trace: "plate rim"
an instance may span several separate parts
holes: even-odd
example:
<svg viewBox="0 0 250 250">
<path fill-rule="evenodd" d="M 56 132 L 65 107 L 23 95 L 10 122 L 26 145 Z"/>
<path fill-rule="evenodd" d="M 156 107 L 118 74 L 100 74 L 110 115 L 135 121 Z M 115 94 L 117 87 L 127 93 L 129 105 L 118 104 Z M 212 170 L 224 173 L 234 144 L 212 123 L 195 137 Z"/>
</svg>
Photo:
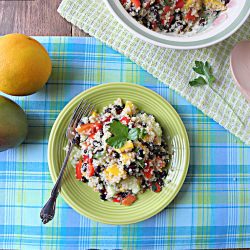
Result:
<svg viewBox="0 0 250 250">
<path fill-rule="evenodd" d="M 190 145 L 188 136 L 187 131 L 181 118 L 177 112 L 169 102 L 164 98 L 160 95 L 154 91 L 148 88 L 135 83 L 121 82 L 111 82 L 107 83 L 104 83 L 87 89 L 81 92 L 71 99 L 67 104 L 60 112 L 57 117 L 54 123 L 50 132 L 48 143 L 48 149 L 47 153 L 49 169 L 50 175 L 52 179 L 53 183 L 55 183 L 57 179 L 57 176 L 54 169 L 52 167 L 53 163 L 52 162 L 51 150 L 56 130 L 67 110 L 72 104 L 76 99 L 80 98 L 87 93 L 98 90 L 100 88 L 104 87 L 108 85 L 120 85 L 125 84 L 129 87 L 137 88 L 139 89 L 143 89 L 148 92 L 154 93 L 157 97 L 162 99 L 167 106 L 173 111 L 179 121 L 182 128 L 183 133 L 185 134 L 185 138 L 183 138 L 185 143 L 185 149 L 186 165 L 177 188 L 173 193 L 171 199 L 152 213 L 151 213 L 136 220 L 129 221 L 129 219 L 125 222 L 113 222 L 104 218 L 97 218 L 97 216 L 91 214 L 85 211 L 83 212 L 78 209 L 78 207 L 72 204 L 70 196 L 64 193 L 63 188 L 60 194 L 61 196 L 67 204 L 69 206 L 79 214 L 88 218 L 94 221 L 112 225 L 125 225 L 137 223 L 143 221 L 152 217 L 156 215 L 167 207 L 176 197 L 182 187 L 187 175 L 190 163 Z"/>
<path fill-rule="evenodd" d="M 125 18 L 130 22 L 128 23 L 123 21 L 122 19 L 116 12 L 112 6 L 112 1 L 116 5 L 115 0 L 103 0 L 109 10 L 115 18 L 123 27 L 129 31 L 136 37 L 144 41 L 154 45 L 162 47 L 171 49 L 184 50 L 189 50 L 205 48 L 209 47 L 218 43 L 226 39 L 236 32 L 246 21 L 250 14 L 250 1 L 245 0 L 245 5 L 242 9 L 240 14 L 229 27 L 213 37 L 220 36 L 219 38 L 215 38 L 214 40 L 206 42 L 202 45 L 202 41 L 207 40 L 212 38 L 204 39 L 196 42 L 198 45 L 192 45 L 193 41 L 187 42 L 183 42 L 171 41 L 172 44 L 168 44 L 167 42 L 171 42 L 166 39 L 159 39 L 165 41 L 161 42 L 155 40 L 157 37 L 148 33 L 140 28 L 139 24 L 137 25 L 133 23 L 126 17 Z M 134 26 L 135 28 L 140 30 L 140 33 L 135 31 L 131 26 Z M 229 29 L 229 32 L 224 32 Z M 224 36 L 220 34 L 225 33 Z M 142 35 L 141 32 L 146 35 Z"/>
</svg>

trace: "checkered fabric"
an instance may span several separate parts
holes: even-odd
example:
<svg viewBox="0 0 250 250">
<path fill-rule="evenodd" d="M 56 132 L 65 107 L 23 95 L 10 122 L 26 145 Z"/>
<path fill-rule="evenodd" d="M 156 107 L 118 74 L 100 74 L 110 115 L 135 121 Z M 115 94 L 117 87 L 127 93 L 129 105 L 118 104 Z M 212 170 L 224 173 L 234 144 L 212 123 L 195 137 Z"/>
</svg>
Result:
<svg viewBox="0 0 250 250">
<path fill-rule="evenodd" d="M 15 101 L 27 112 L 29 126 L 29 135 L 23 144 L 17 148 L 0 153 L 0 249 L 110 249 L 141 249 L 145 250 L 230 248 L 239 247 L 250 247 L 250 148 L 179 95 L 127 58 L 92 38 L 36 37 L 49 52 L 53 63 L 53 72 L 48 84 L 40 91 L 27 97 L 10 97 Z M 48 198 L 53 185 L 49 172 L 47 161 L 47 146 L 49 134 L 53 124 L 60 111 L 74 96 L 91 87 L 105 83 L 118 81 L 125 82 L 130 82 L 144 86 L 158 93 L 171 103 L 180 115 L 186 127 L 190 139 L 191 159 L 188 174 L 184 184 L 178 195 L 168 207 L 156 216 L 140 223 L 123 226 L 114 226 L 98 223 L 80 215 L 72 209 L 59 196 L 57 206 L 56 215 L 53 221 L 46 225 L 42 225 L 39 215 L 41 208 Z"/>
</svg>

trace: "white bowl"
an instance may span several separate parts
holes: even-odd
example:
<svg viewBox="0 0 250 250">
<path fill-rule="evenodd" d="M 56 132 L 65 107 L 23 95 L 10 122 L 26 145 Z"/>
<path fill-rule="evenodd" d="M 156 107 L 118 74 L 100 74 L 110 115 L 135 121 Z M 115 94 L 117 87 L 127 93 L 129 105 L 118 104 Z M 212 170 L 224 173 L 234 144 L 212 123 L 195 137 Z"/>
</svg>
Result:
<svg viewBox="0 0 250 250">
<path fill-rule="evenodd" d="M 195 34 L 186 34 L 182 35 L 161 33 L 156 32 L 149 29 L 138 23 L 134 18 L 130 16 L 121 4 L 119 0 L 105 0 L 105 2 L 111 12 L 118 21 L 128 30 L 136 36 L 147 42 L 156 45 L 168 48 L 179 49 L 196 49 L 210 46 L 219 42 L 227 38 L 231 35 L 245 22 L 248 17 L 250 13 L 250 0 L 231 0 L 226 11 L 220 13 L 220 15 L 210 24 L 205 26 L 203 30 Z"/>
</svg>

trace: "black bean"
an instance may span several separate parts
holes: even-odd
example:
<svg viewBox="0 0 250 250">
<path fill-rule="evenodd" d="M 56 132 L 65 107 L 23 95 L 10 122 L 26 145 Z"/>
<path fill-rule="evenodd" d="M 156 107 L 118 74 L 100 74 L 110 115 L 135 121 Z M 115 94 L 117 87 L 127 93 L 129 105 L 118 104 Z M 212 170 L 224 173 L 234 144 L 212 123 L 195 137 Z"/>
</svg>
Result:
<svg viewBox="0 0 250 250">
<path fill-rule="evenodd" d="M 104 194 L 100 194 L 100 199 L 104 200 L 108 200 L 106 198 L 106 195 Z"/>
<path fill-rule="evenodd" d="M 82 166 L 82 171 L 86 171 L 88 164 L 87 163 L 83 163 Z"/>
<path fill-rule="evenodd" d="M 160 146 L 156 145 L 154 145 L 152 152 L 157 155 L 159 155 L 161 148 Z"/>
<path fill-rule="evenodd" d="M 141 158 L 145 157 L 144 156 L 144 153 L 143 149 L 139 149 L 137 153 L 137 156 Z"/>
<path fill-rule="evenodd" d="M 124 198 L 130 193 L 126 192 L 119 192 L 121 193 L 117 194 L 123 198 Z"/>
<path fill-rule="evenodd" d="M 82 121 L 81 121 L 77 124 L 81 125 L 86 124 Z M 87 122 L 88 124 L 88 119 Z"/>
<path fill-rule="evenodd" d="M 100 153 L 103 151 L 103 148 L 101 148 L 95 151 L 95 153 L 101 152 Z"/>
<path fill-rule="evenodd" d="M 80 143 L 80 135 L 77 133 L 73 139 L 73 143 L 77 145 L 81 144 Z"/>
<path fill-rule="evenodd" d="M 151 151 L 154 149 L 154 144 L 151 142 L 147 144 L 148 149 Z"/>
<path fill-rule="evenodd" d="M 95 172 L 99 174 L 101 171 L 101 166 L 97 166 L 95 169 Z"/>
<path fill-rule="evenodd" d="M 174 19 L 177 21 L 181 20 L 182 17 L 180 13 L 175 13 L 174 15 Z"/>
<path fill-rule="evenodd" d="M 85 183 L 89 182 L 88 181 L 83 175 L 81 181 Z"/>
<path fill-rule="evenodd" d="M 201 18 L 199 21 L 199 25 L 204 26 L 206 23 L 206 19 L 205 18 Z"/>
<path fill-rule="evenodd" d="M 106 108 L 104 112 L 107 113 L 111 113 L 112 108 L 111 110 L 111 108 L 107 108 L 107 110 Z"/>
<path fill-rule="evenodd" d="M 167 177 L 167 173 L 168 175 L 167 171 L 163 170 L 160 174 L 160 176 L 162 179 Z"/>
<path fill-rule="evenodd" d="M 161 187 L 164 186 L 164 181 L 162 179 L 158 179 L 157 182 Z"/>
<path fill-rule="evenodd" d="M 118 152 L 114 151 L 112 155 L 114 158 L 119 158 L 120 156 L 120 154 Z"/>
<path fill-rule="evenodd" d="M 115 108 L 117 114 L 119 114 L 123 111 L 123 107 L 119 105 L 114 105 L 114 109 Z"/>
<path fill-rule="evenodd" d="M 137 168 L 137 166 L 135 162 L 132 162 L 129 167 L 131 167 L 133 169 Z"/>
<path fill-rule="evenodd" d="M 134 163 L 132 163 L 128 166 L 124 166 L 124 170 L 130 175 L 134 175 L 138 172 L 136 170 L 138 169 L 137 165 Z"/>
<path fill-rule="evenodd" d="M 101 144 L 101 143 L 95 140 L 93 142 L 93 146 L 97 147 L 102 145 Z"/>
<path fill-rule="evenodd" d="M 153 159 L 155 155 L 154 154 L 154 153 L 150 151 L 148 155 L 148 157 L 151 161 Z"/>
<path fill-rule="evenodd" d="M 167 154 L 167 152 L 161 151 L 157 153 L 159 154 L 157 155 L 162 156 L 166 156 Z"/>
<path fill-rule="evenodd" d="M 161 172 L 158 171 L 154 171 L 155 176 L 156 178 L 160 178 L 161 176 Z"/>
<path fill-rule="evenodd" d="M 163 148 L 167 148 L 168 146 L 165 140 L 163 140 L 161 141 L 161 145 Z"/>
</svg>

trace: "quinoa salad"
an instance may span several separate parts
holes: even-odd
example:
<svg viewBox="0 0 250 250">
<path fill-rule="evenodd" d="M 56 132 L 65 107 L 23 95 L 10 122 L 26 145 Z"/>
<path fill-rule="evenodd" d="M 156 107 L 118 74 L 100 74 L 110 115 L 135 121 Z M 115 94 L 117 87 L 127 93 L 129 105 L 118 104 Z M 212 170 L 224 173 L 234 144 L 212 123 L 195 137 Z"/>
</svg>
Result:
<svg viewBox="0 0 250 250">
<path fill-rule="evenodd" d="M 202 27 L 206 26 L 209 22 L 217 17 L 221 11 L 225 11 L 230 0 L 119 0 L 128 13 L 134 18 L 141 24 L 150 29 L 154 31 L 166 33 L 170 33 L 183 34 L 194 31 L 198 31 Z"/>
<path fill-rule="evenodd" d="M 106 106 L 100 114 L 93 110 L 91 116 L 82 118 L 76 129 L 75 141 L 76 147 L 75 147 L 70 160 L 75 169 L 76 177 L 79 181 L 86 183 L 100 194 L 100 199 L 106 201 L 106 200 L 118 203 L 122 205 L 129 206 L 133 204 L 137 199 L 137 195 L 149 190 L 160 193 L 165 184 L 168 173 L 168 167 L 171 155 L 168 149 L 167 142 L 163 139 L 162 128 L 153 115 L 141 111 L 130 101 L 126 101 L 124 105 L 121 99 L 117 99 L 114 103 Z"/>
</svg>

